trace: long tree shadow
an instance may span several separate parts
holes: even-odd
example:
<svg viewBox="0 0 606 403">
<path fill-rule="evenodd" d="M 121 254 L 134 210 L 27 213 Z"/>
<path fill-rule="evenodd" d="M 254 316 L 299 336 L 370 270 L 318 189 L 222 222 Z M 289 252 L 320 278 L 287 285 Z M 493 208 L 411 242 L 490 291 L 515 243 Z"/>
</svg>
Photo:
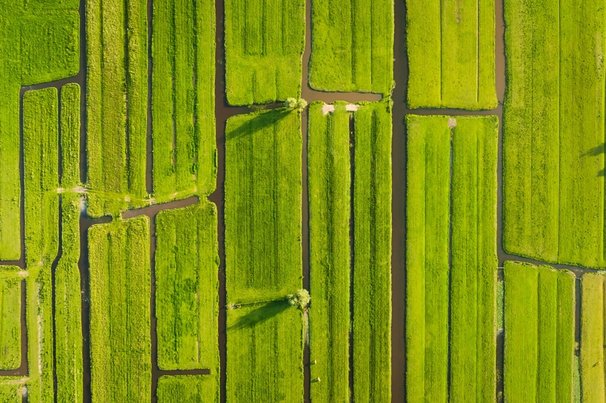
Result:
<svg viewBox="0 0 606 403">
<path fill-rule="evenodd" d="M 584 153 L 583 152 L 582 157 L 593 157 L 598 156 L 601 154 L 605 154 L 606 152 L 606 141 L 605 143 L 590 149 Z M 602 177 L 606 175 L 606 167 L 598 172 L 598 176 L 602 176 Z"/>
<path fill-rule="evenodd" d="M 233 140 L 243 136 L 252 134 L 257 131 L 274 124 L 285 118 L 285 117 L 294 112 L 292 109 L 287 108 L 279 108 L 263 111 L 253 118 L 246 121 L 246 122 L 235 128 L 226 132 L 226 141 Z"/>
<path fill-rule="evenodd" d="M 262 305 L 252 310 L 246 314 L 238 318 L 232 325 L 228 327 L 228 330 L 238 330 L 247 328 L 251 328 L 256 325 L 263 323 L 283 312 L 291 306 L 287 300 L 278 300 L 265 303 Z M 243 309 L 242 307 L 237 309 Z"/>
</svg>

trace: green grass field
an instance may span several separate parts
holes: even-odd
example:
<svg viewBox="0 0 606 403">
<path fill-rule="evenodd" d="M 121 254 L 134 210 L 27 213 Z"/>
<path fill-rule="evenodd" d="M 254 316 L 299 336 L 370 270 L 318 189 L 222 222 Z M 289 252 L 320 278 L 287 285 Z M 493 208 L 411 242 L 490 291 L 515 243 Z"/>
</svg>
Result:
<svg viewBox="0 0 606 403">
<path fill-rule="evenodd" d="M 246 0 L 225 0 L 225 37 L 226 93 L 228 102 L 232 105 L 246 105 L 267 103 L 292 97 L 298 97 L 301 93 L 302 59 L 305 36 L 305 0 L 260 0 L 254 3 Z"/>
<path fill-rule="evenodd" d="M 178 396 L 179 402 L 186 403 L 219 403 L 216 381 L 212 378 L 204 376 L 183 376 L 161 376 L 158 382 L 158 386 L 157 399 L 158 403 L 171 403 L 175 401 L 175 397 Z"/>
<path fill-rule="evenodd" d="M 218 337 L 217 333 L 218 301 L 218 263 L 216 231 L 217 223 L 216 207 L 211 202 L 182 209 L 161 212 L 157 217 L 156 228 L 157 243 L 155 256 L 156 290 L 156 309 L 158 344 L 158 364 L 160 368 L 169 370 L 210 368 L 214 377 L 218 382 Z"/>
<path fill-rule="evenodd" d="M 377 0 L 370 2 L 355 0 L 338 1 L 332 0 L 313 0 L 311 4 L 312 10 L 312 48 L 309 79 L 312 88 L 327 91 L 351 91 L 372 92 L 389 95 L 393 86 L 393 57 L 394 11 L 393 0 Z"/>
<path fill-rule="evenodd" d="M 606 277 L 602 274 L 586 274 L 582 280 L 581 297 L 582 301 L 581 320 L 581 347 L 580 351 L 581 365 L 581 380 L 582 400 L 588 402 L 606 402 L 606 381 L 604 375 L 606 371 L 606 352 L 604 348 L 606 337 L 604 330 L 606 326 Z"/>
<path fill-rule="evenodd" d="M 88 185 L 95 191 L 88 196 L 88 212 L 93 216 L 114 215 L 130 206 L 141 206 L 146 196 L 146 141 L 148 84 L 147 79 L 148 64 L 147 55 L 147 10 L 145 1 L 137 0 L 126 2 L 106 2 L 99 0 L 86 0 L 87 12 L 86 38 L 87 42 L 87 127 Z"/>
<path fill-rule="evenodd" d="M 89 229 L 90 295 L 91 385 L 93 401 L 150 401 L 151 387 L 150 294 L 150 246 L 149 220 L 146 216 L 128 220 L 96 225 Z"/>
<path fill-rule="evenodd" d="M 588 267 L 604 267 L 606 261 L 604 254 L 604 102 L 605 74 L 602 60 L 606 44 L 601 38 L 606 31 L 605 12 L 598 1 L 588 1 L 579 7 L 572 1 L 563 1 L 560 5 L 546 0 L 533 4 L 517 0 L 505 3 L 505 19 L 510 28 L 506 32 L 506 54 L 510 71 L 504 113 L 504 231 L 505 247 L 508 252 L 551 262 L 582 265 Z"/>
<path fill-rule="evenodd" d="M 21 362 L 21 324 L 20 320 L 21 314 L 21 291 L 22 279 L 19 273 L 19 268 L 7 266 L 0 268 L 0 370 L 8 370 L 18 368 Z"/>
<path fill-rule="evenodd" d="M 410 108 L 435 107 L 457 108 L 473 110 L 482 109 L 494 109 L 497 105 L 495 81 L 495 3 L 490 0 L 464 0 L 453 2 L 446 2 L 439 0 L 406 0 L 407 48 L 409 65 L 408 104 Z"/>
<path fill-rule="evenodd" d="M 161 201 L 198 193 L 206 195 L 214 190 L 216 170 L 215 139 L 215 78 L 215 1 L 170 1 L 154 2 L 152 40 L 152 101 L 153 167 L 153 187 L 156 200 Z M 145 125 L 138 128 L 145 133 Z"/>
<path fill-rule="evenodd" d="M 573 401 L 573 373 L 575 342 L 575 307 L 575 281 L 573 273 L 566 271 L 559 271 L 546 266 L 541 267 L 513 262 L 505 262 L 505 356 L 504 373 L 505 393 L 509 401 L 515 402 L 532 401 Z"/>
<path fill-rule="evenodd" d="M 406 120 L 408 133 L 407 247 L 407 364 L 406 373 L 408 401 L 460 399 L 471 398 L 479 401 L 495 400 L 496 380 L 496 269 L 498 265 L 496 254 L 497 117 L 461 117 L 409 115 Z"/>
</svg>

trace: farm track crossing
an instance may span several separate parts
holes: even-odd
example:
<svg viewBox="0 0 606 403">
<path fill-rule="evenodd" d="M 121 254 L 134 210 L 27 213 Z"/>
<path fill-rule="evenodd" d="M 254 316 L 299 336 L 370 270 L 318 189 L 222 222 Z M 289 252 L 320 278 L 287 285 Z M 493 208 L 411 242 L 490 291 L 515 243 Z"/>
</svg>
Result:
<svg viewBox="0 0 606 403">
<path fill-rule="evenodd" d="M 196 371 L 201 371 L 194 374 L 186 375 L 187 371 L 185 370 L 177 370 L 173 374 L 169 370 L 161 371 L 157 368 L 153 368 L 153 365 L 157 365 L 152 351 L 152 358 L 154 362 L 152 366 L 152 373 L 151 398 L 153 400 L 157 398 L 160 400 L 165 399 L 167 395 L 164 391 L 169 390 L 174 390 L 175 387 L 187 387 L 192 393 L 192 399 L 195 399 L 196 393 L 203 393 L 202 390 L 212 390 L 207 388 L 211 388 L 210 383 L 213 377 L 206 376 L 208 369 L 204 368 Z M 173 203 L 168 203 L 161 205 L 153 205 L 148 207 L 144 207 L 152 201 L 146 200 L 147 194 L 151 188 L 148 186 L 154 181 L 150 180 L 151 175 L 150 170 L 153 170 L 153 164 L 150 163 L 151 150 L 150 143 L 150 136 L 149 132 L 145 139 L 145 143 L 146 157 L 143 165 L 145 165 L 145 191 L 141 197 L 132 196 L 131 198 L 132 208 L 136 203 L 136 207 L 141 207 L 141 209 L 124 211 L 122 207 L 118 210 L 125 219 L 130 216 L 145 215 L 155 217 L 155 214 L 162 210 L 176 208 L 184 207 L 179 200 Z M 64 309 L 59 306 L 62 299 L 62 294 L 65 298 L 69 298 L 70 290 L 66 290 L 60 291 L 60 283 L 63 283 L 59 273 L 64 273 L 66 276 L 65 283 L 74 283 L 76 282 L 69 272 L 65 272 L 59 268 L 66 267 L 61 263 L 67 255 L 72 253 L 68 251 L 66 252 L 63 247 L 58 247 L 60 250 L 56 256 L 49 256 L 52 261 L 50 273 L 57 271 L 57 275 L 51 275 L 50 279 L 50 283 L 54 285 L 54 294 L 51 299 L 52 301 L 50 311 L 56 322 L 57 315 Z M 81 196 L 79 194 L 75 194 L 68 192 L 67 192 L 54 195 L 59 204 L 57 225 L 59 229 L 57 241 L 60 245 L 66 242 L 68 234 L 64 234 L 70 226 L 69 221 L 70 219 L 65 217 L 68 215 L 68 209 L 72 214 L 80 210 L 75 210 L 75 207 L 79 202 Z M 306 83 L 305 77 L 307 74 L 305 73 L 307 65 L 306 52 L 304 55 L 303 64 L 304 62 L 303 71 L 302 92 L 308 100 L 319 100 L 324 101 L 327 103 L 334 103 L 335 100 L 342 99 L 352 102 L 359 101 L 370 98 L 374 100 L 380 96 L 376 94 L 371 94 L 339 93 L 340 92 L 325 93 L 311 90 Z M 393 123 L 394 137 L 394 155 L 402 158 L 401 153 L 404 148 L 399 148 L 395 146 L 401 139 L 398 137 L 405 137 L 400 134 L 405 133 L 405 129 L 398 131 L 397 127 L 402 127 L 404 113 L 411 111 L 405 106 L 403 100 L 401 104 L 397 101 L 398 97 L 403 97 L 404 91 L 407 86 L 404 79 L 404 83 L 399 79 L 393 96 L 396 101 L 396 105 L 394 105 L 394 113 L 392 117 L 394 124 Z M 211 200 L 217 201 L 218 206 L 219 233 L 222 231 L 221 224 L 223 220 L 222 215 L 222 184 L 221 175 L 225 165 L 222 160 L 222 152 L 220 149 L 218 153 L 217 170 L 218 189 L 209 196 Z M 217 117 L 220 121 L 217 126 L 217 136 L 219 147 L 221 147 L 221 136 L 223 136 L 222 130 L 223 131 L 220 114 L 232 115 L 240 113 L 247 113 L 252 110 L 249 108 L 241 108 L 229 107 L 226 105 L 216 105 L 215 110 L 220 111 L 217 115 Z M 394 215 L 393 219 L 395 224 L 394 227 L 394 234 L 401 234 L 401 230 L 396 227 L 402 226 L 404 220 L 398 220 L 397 217 L 401 217 L 403 209 L 405 205 L 405 201 L 401 204 L 397 204 L 397 197 L 401 197 L 402 191 L 406 188 L 402 187 L 394 186 Z M 415 112 L 419 114 L 449 114 L 453 115 L 474 114 L 487 114 L 500 113 L 500 106 L 497 110 L 481 111 L 475 112 L 460 110 L 428 109 L 416 110 Z M 3 394 L 6 389 L 8 395 L 14 395 L 17 391 L 17 400 L 23 387 L 23 382 L 22 378 L 15 378 L 3 377 L 1 389 Z M 50 376 L 56 378 L 50 383 L 54 384 L 54 393 L 57 397 L 61 391 L 57 386 L 61 381 L 57 378 L 62 375 L 58 372 L 60 359 L 59 356 L 60 345 L 56 343 L 59 341 L 53 338 L 53 348 L 52 361 L 54 366 L 56 365 L 57 372 Z M 105 192 L 92 189 L 92 191 L 87 187 L 83 193 L 89 193 L 89 198 L 91 193 L 95 192 L 97 192 L 98 199 L 109 200 L 109 203 L 121 203 L 125 202 L 123 199 L 124 194 L 122 191 L 114 192 Z M 85 73 L 81 70 L 79 77 L 56 81 L 49 84 L 45 84 L 44 86 L 54 87 L 59 88 L 66 84 L 72 80 L 78 80 L 84 91 L 83 96 L 83 100 L 87 99 L 86 90 L 86 84 L 82 79 Z M 305 366 L 302 370 L 304 380 L 303 382 L 303 390 L 302 394 L 306 400 L 310 397 L 309 388 L 318 386 L 310 382 L 309 366 Z M 504 259 L 509 259 L 527 261 L 535 261 L 528 258 L 518 258 L 514 255 L 505 253 L 502 249 L 499 241 L 497 240 L 499 262 L 499 266 L 502 267 Z M 405 169 L 398 169 L 398 167 L 402 168 L 402 161 L 393 161 L 394 165 L 394 175 L 393 182 L 401 184 L 406 182 L 402 176 Z M 404 58 L 401 54 L 401 49 L 398 48 L 395 53 L 397 53 L 395 66 L 397 67 L 396 72 L 396 77 L 405 76 L 407 74 L 398 74 L 398 68 L 405 68 L 406 63 L 405 52 L 404 53 Z M 303 211 L 305 213 L 307 201 L 305 184 L 308 179 L 306 169 L 307 164 L 305 162 L 302 166 L 303 195 L 302 199 Z M 394 382 L 392 386 L 392 390 L 396 391 L 392 397 L 393 399 L 398 400 L 403 397 L 397 392 L 401 390 L 403 380 L 394 374 Z M 188 188 L 188 186 L 184 186 L 182 191 L 173 192 L 167 200 L 174 197 L 178 199 L 194 194 L 193 188 Z M 397 292 L 402 293 L 401 282 L 396 281 L 393 287 L 396 292 L 393 296 L 394 305 L 398 305 L 403 304 L 403 297 L 397 294 Z M 87 358 L 84 358 L 84 367 L 82 376 L 83 376 L 85 386 L 83 400 L 91 399 L 86 390 L 87 379 L 90 375 L 86 362 Z M 61 164 L 61 158 L 66 154 L 58 150 L 63 146 L 63 142 L 56 153 L 59 157 L 57 174 L 60 178 L 62 175 L 61 171 L 70 165 Z M 83 331 L 86 336 L 86 315 L 87 306 L 86 297 L 87 299 L 86 286 L 84 289 L 85 293 L 82 299 L 84 309 L 82 314 L 83 320 Z M 85 219 L 84 224 L 85 231 L 91 223 L 102 223 L 107 222 L 108 218 L 102 217 L 92 221 L 85 215 L 81 219 Z M 217 82 L 221 83 L 221 68 L 219 67 L 222 63 L 221 52 L 217 51 Z M 84 157 L 82 159 L 80 173 L 87 171 L 86 151 L 83 146 L 80 152 L 81 152 Z M 393 351 L 392 354 L 395 363 L 394 368 L 402 368 L 402 359 L 398 359 L 399 354 L 398 351 Z M 402 38 L 405 37 L 401 30 L 401 27 L 396 27 L 396 47 L 402 43 Z M 301 272 L 304 276 L 308 275 L 305 266 L 308 265 L 307 258 L 307 254 L 303 250 L 302 268 Z M 578 277 L 583 276 L 583 279 L 589 275 L 584 274 L 589 271 L 591 271 L 579 266 L 578 268 L 573 268 Z M 393 241 L 397 246 L 393 249 L 396 255 L 395 260 L 400 253 L 397 249 L 402 247 L 397 243 L 405 238 L 401 237 L 395 236 Z M 17 263 L 21 266 L 23 266 L 16 255 L 15 258 L 4 258 L 1 256 L 3 266 L 9 262 L 13 262 Z M 219 336 L 219 350 L 222 350 L 221 355 L 224 357 L 225 351 L 225 339 Z M 394 323 L 393 325 L 395 329 L 399 328 L 398 322 L 402 322 L 403 315 L 399 317 L 394 310 Z M 404 269 L 403 263 L 400 265 L 394 265 L 393 267 L 394 279 L 401 274 L 396 272 Z M 301 125 L 304 136 L 307 128 L 306 114 L 303 113 Z M 397 11 L 403 5 L 396 5 L 396 19 L 402 20 L 402 25 L 404 13 L 400 14 Z M 36 398 L 36 384 L 33 383 L 31 392 L 34 393 L 29 395 L 30 400 Z M 201 200 L 197 197 L 187 199 L 186 203 L 192 203 L 197 204 Z M 82 125 L 86 128 L 86 111 L 82 109 Z M 28 374 L 27 365 L 21 364 L 19 371 L 26 371 L 19 373 Z M 501 239 L 501 225 L 500 220 L 497 220 L 499 227 L 497 234 L 498 240 Z M 154 235 L 152 232 L 150 242 L 152 252 L 154 247 L 156 241 L 153 239 Z M 194 183 L 198 180 L 192 177 L 186 179 L 187 184 Z M 305 238 L 309 235 L 306 234 L 306 225 L 304 221 L 302 229 L 303 229 L 303 238 Z M 38 384 L 39 387 L 48 387 L 49 383 L 50 382 L 46 381 Z M 223 372 L 219 378 L 224 380 L 221 385 L 221 388 L 225 387 L 225 376 Z M 150 110 L 146 110 L 146 122 L 150 120 L 151 113 Z M 295 314 L 300 314 L 292 308 L 288 311 L 294 318 Z M 502 385 L 498 383 L 495 387 L 498 393 L 502 391 Z M 592 337 L 586 336 L 590 340 L 597 341 L 597 331 Z M 158 384 L 158 396 L 154 396 L 155 384 L 156 381 Z M 303 143 L 302 155 L 306 155 L 305 138 L 302 143 Z M 501 197 L 499 193 L 499 208 L 498 212 L 499 218 L 502 214 L 501 209 L 500 211 Z M 221 334 L 222 330 L 226 327 L 225 323 L 219 325 L 219 334 Z M 153 94 L 147 93 L 148 105 L 151 104 L 151 98 Z M 39 87 L 37 85 L 28 88 L 32 90 L 38 90 L 45 87 Z M 556 267 L 560 270 L 564 269 L 567 265 L 557 264 Z M 84 336 L 84 351 L 86 352 L 88 342 Z M 31 323 L 32 312 L 34 311 L 28 310 L 28 319 Z M 223 93 L 222 88 L 215 88 L 215 93 Z M 27 341 L 25 336 L 21 340 L 26 340 L 30 346 L 37 341 Z M 73 1 L 65 5 L 68 7 L 75 7 Z M 160 198 L 163 196 L 158 193 L 158 198 L 154 201 L 165 201 Z M 153 322 L 154 318 L 151 318 L 151 326 L 153 330 L 156 326 Z M 71 392 L 69 391 L 70 385 L 67 385 L 66 391 L 68 397 Z M 85 273 L 82 280 L 85 284 L 88 280 Z M 28 291 L 30 298 L 35 294 L 31 294 L 31 287 L 28 287 Z M 227 399 L 227 394 L 223 393 L 221 395 L 221 399 Z M 58 322 L 55 323 L 53 333 L 57 331 Z M 394 341 L 396 339 L 396 345 L 398 339 L 397 334 L 392 335 Z M 151 36 L 148 36 L 148 40 L 146 48 L 147 49 L 151 40 Z M 35 284 L 29 277 L 26 281 L 30 284 Z M 273 108 L 281 106 L 277 103 L 270 105 Z M 199 191 L 201 196 L 205 196 L 207 192 L 203 191 Z M 498 19 L 498 10 L 499 4 L 502 8 L 501 2 L 498 2 L 497 9 L 497 21 Z M 591 344 L 586 341 L 584 348 L 588 348 Z M 152 331 L 152 350 L 154 342 L 153 339 L 154 335 L 154 331 Z M 598 330 L 600 323 L 592 325 Z M 30 365 L 36 362 L 32 360 L 30 351 Z M 147 76 L 146 84 L 149 84 L 150 76 Z M 129 118 L 127 116 L 125 126 L 129 126 L 128 122 Z M 354 157 L 358 154 L 354 151 L 350 156 Z M 218 238 L 220 246 L 222 241 L 220 234 Z M 149 292 L 153 295 L 155 289 L 151 288 Z M 575 318 L 577 322 L 581 320 L 577 314 Z M 147 71 L 153 71 L 149 65 L 147 67 Z M 57 114 L 62 115 L 60 106 Z M 66 144 L 65 147 L 68 149 L 73 146 Z M 302 321 L 306 315 L 302 315 L 299 320 Z M 498 362 L 494 365 L 498 369 L 500 364 Z M 223 314 L 223 319 L 225 319 L 225 313 L 219 315 L 219 319 Z M 305 360 L 304 365 L 309 364 L 309 360 Z M 218 42 L 218 48 L 222 47 L 219 40 Z M 83 247 L 86 253 L 87 246 L 85 244 Z M 147 19 L 148 22 L 153 19 L 149 16 Z M 498 166 L 500 167 L 501 163 L 499 153 L 499 162 Z M 259 348 L 263 349 L 267 347 L 259 345 Z M 295 347 L 295 351 L 298 353 L 299 347 Z M 303 239 L 302 242 L 303 246 L 307 242 Z M 66 312 L 67 315 L 73 315 L 74 313 Z M 48 381 L 48 374 L 43 375 Z M 225 287 L 225 282 L 223 281 L 221 287 Z M 16 220 L 23 222 L 32 220 L 22 220 Z M 15 250 L 25 250 L 21 247 Z M 502 358 L 502 352 L 497 355 Z M 74 209 L 70 209 L 69 205 L 74 207 Z M 305 222 L 305 214 L 303 214 L 303 219 Z M 598 301 L 600 297 L 596 297 L 595 300 Z M 81 179 L 86 179 L 86 174 Z M 66 188 L 61 183 L 61 188 Z M 309 280 L 304 278 L 304 283 Z M 225 297 L 220 295 L 220 300 Z M 221 34 L 217 31 L 217 37 Z M 307 43 L 310 43 L 308 35 L 307 39 L 308 39 Z M 217 103 L 221 98 L 217 97 Z M 502 183 L 501 177 L 498 183 Z M 40 243 L 46 243 L 43 239 Z M 15 243 L 14 239 L 9 242 Z M 249 308 L 243 307 L 244 311 Z M 89 259 L 83 256 L 82 259 Z M 497 29 L 497 39 L 499 34 Z M 87 131 L 83 128 L 83 133 Z M 43 285 L 43 281 L 38 283 Z M 224 364 L 221 369 L 225 369 Z M 307 25 L 309 28 L 309 19 Z M 307 52 L 307 46 L 304 51 Z M 22 240 L 19 237 L 17 241 Z M 83 266 L 81 261 L 81 270 Z M 223 363 L 225 363 L 225 359 L 223 358 Z M 82 28 L 84 28 L 84 24 L 82 24 Z M 402 49 L 406 49 L 403 45 Z M 137 64 L 136 60 L 133 64 Z M 128 137 L 131 133 L 127 133 Z M 88 141 L 84 141 L 85 145 Z M 173 193 L 177 193 L 176 197 Z M 452 259 L 451 255 L 448 259 Z M 151 263 L 153 266 L 153 258 Z M 35 270 L 31 272 L 35 274 Z M 151 308 L 153 317 L 153 309 Z M 167 379 L 167 383 L 163 381 Z M 354 387 L 351 383 L 350 387 Z M 216 23 L 220 26 L 219 22 Z M 63 127 L 59 130 L 62 131 Z M 150 3 L 148 2 L 148 8 Z M 137 13 L 131 13 L 132 15 Z M 298 333 L 299 335 L 302 331 Z M 66 376 L 70 375 L 64 374 Z"/>
</svg>

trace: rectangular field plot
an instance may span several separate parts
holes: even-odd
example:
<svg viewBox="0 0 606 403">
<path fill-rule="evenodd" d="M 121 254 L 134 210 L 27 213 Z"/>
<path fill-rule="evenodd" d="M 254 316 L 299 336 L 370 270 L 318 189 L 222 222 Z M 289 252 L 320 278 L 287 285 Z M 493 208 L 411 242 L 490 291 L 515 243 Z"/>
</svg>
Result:
<svg viewBox="0 0 606 403">
<path fill-rule="evenodd" d="M 0 380 L 0 400 L 4 403 L 22 403 L 26 394 L 25 385 L 24 379 L 20 378 L 12 377 L 2 377 Z"/>
<path fill-rule="evenodd" d="M 555 270 L 546 266 L 540 267 L 514 262 L 505 262 L 505 358 L 504 371 L 505 394 L 509 401 L 559 401 L 563 402 L 573 401 L 573 373 L 575 342 L 574 336 L 575 282 L 573 273 L 565 270 Z"/>
<path fill-rule="evenodd" d="M 158 381 L 157 399 L 158 403 L 174 403 L 176 398 L 181 403 L 219 403 L 219 392 L 216 376 L 188 376 L 182 375 L 180 376 L 161 376 Z"/>
<path fill-rule="evenodd" d="M 606 265 L 604 242 L 604 201 L 605 77 L 603 56 L 606 52 L 606 43 L 603 39 L 606 29 L 606 12 L 601 1 L 578 2 L 567 0 L 556 2 L 545 0 L 533 2 L 514 0 L 505 2 L 507 73 L 507 90 L 504 113 L 504 240 L 506 252 L 552 262 L 578 265 L 596 268 Z"/>
<path fill-rule="evenodd" d="M 227 310 L 227 402 L 303 402 L 303 319 L 301 311 L 291 306 L 284 300 L 254 304 Z"/>
<path fill-rule="evenodd" d="M 153 160 L 153 189 L 156 201 L 164 201 L 197 193 L 208 194 L 214 190 L 216 165 L 215 156 L 215 6 L 215 0 L 191 1 L 166 0 L 154 3 L 152 38 L 152 90 L 151 94 L 152 110 Z M 130 128 L 144 134 L 147 127 L 143 125 Z M 142 98 L 135 100 L 144 104 L 147 100 Z"/>
<path fill-rule="evenodd" d="M 606 402 L 606 380 L 604 375 L 606 371 L 606 352 L 604 347 L 606 343 L 606 308 L 606 276 L 592 273 L 583 275 L 582 281 L 581 336 L 581 381 L 582 401 L 591 402 Z"/>
<path fill-rule="evenodd" d="M 151 370 L 150 311 L 150 255 L 149 220 L 146 216 L 124 221 L 120 220 L 107 224 L 100 224 L 92 226 L 89 231 L 90 285 L 90 310 L 91 380 L 92 400 L 97 401 L 150 401 L 152 375 Z"/>
<path fill-rule="evenodd" d="M 7 370 L 19 368 L 21 361 L 21 289 L 22 279 L 19 275 L 19 268 L 11 266 L 0 267 L 0 370 Z"/>
<path fill-rule="evenodd" d="M 467 109 L 491 109 L 497 107 L 495 71 L 495 15 L 494 0 L 469 0 L 455 1 L 429 0 L 406 0 L 407 18 L 407 46 L 409 63 L 408 104 L 409 108 L 430 107 L 443 107 Z"/>
<path fill-rule="evenodd" d="M 289 97 L 299 97 L 301 93 L 302 59 L 305 36 L 305 0 L 259 0 L 254 2 L 247 0 L 225 0 L 225 28 L 226 76 L 227 100 L 231 105 L 245 105 L 284 100 Z"/>
<path fill-rule="evenodd" d="M 391 246 L 391 111 L 387 103 L 357 105 L 353 114 L 347 111 L 346 103 L 336 103 L 333 112 L 325 113 L 326 104 L 315 103 L 310 106 L 309 147 L 310 252 L 311 287 L 313 304 L 310 313 L 310 345 L 312 365 L 312 378 L 320 378 L 320 382 L 312 383 L 312 399 L 320 401 L 347 401 L 352 393 L 355 400 L 390 401 L 391 305 L 390 258 Z M 350 392 L 349 371 L 353 371 L 354 388 Z M 353 298 L 354 311 L 349 310 Z M 350 331 L 354 343 L 350 346 Z M 353 354 L 350 368 L 350 348 Z"/>
<path fill-rule="evenodd" d="M 359 91 L 389 94 L 393 85 L 393 59 L 394 9 L 393 0 L 376 0 L 372 1 L 350 0 L 343 1 L 331 0 L 313 0 L 311 4 L 312 8 L 312 49 L 310 65 L 310 84 L 314 89 L 332 91 Z"/>
<path fill-rule="evenodd" d="M 226 138 L 225 217 L 226 280 L 228 303 L 283 298 L 301 287 L 302 260 L 301 241 L 302 172 L 301 165 L 302 142 L 301 137 L 301 113 L 282 109 L 268 111 L 232 117 L 227 121 Z"/>
<path fill-rule="evenodd" d="M 59 240 L 59 132 L 58 92 L 56 88 L 41 89 L 24 93 L 23 106 L 23 132 L 24 166 L 27 173 L 24 178 L 25 192 L 25 233 L 26 261 L 28 266 L 50 265 L 58 254 Z"/>
<path fill-rule="evenodd" d="M 156 289 L 156 308 L 158 347 L 158 364 L 161 369 L 195 369 L 210 368 L 214 379 L 218 379 L 218 295 L 217 211 L 213 203 L 206 202 L 202 204 L 176 210 L 169 210 L 161 212 L 157 215 L 156 228 L 157 243 L 155 257 Z"/>
<path fill-rule="evenodd" d="M 146 141 L 148 85 L 147 34 L 147 2 L 142 0 L 123 2 L 110 2 L 98 0 L 86 0 L 87 32 L 87 134 L 88 182 L 93 191 L 89 196 L 88 212 L 93 216 L 115 214 L 129 206 L 141 206 L 146 195 Z"/>
<path fill-rule="evenodd" d="M 479 401 L 495 401 L 496 319 L 496 269 L 498 265 L 496 253 L 497 169 L 497 118 L 492 116 L 479 117 L 417 116 L 410 114 L 407 118 L 408 138 L 407 249 L 407 362 L 406 375 L 408 401 L 417 401 L 425 399 L 431 401 L 464 400 L 466 396 L 476 396 Z"/>
</svg>

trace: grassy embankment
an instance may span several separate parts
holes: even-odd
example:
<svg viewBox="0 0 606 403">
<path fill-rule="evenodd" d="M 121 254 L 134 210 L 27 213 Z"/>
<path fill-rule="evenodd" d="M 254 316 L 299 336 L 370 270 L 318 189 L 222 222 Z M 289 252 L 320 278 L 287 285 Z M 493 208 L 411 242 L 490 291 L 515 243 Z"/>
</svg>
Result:
<svg viewBox="0 0 606 403">
<path fill-rule="evenodd" d="M 464 0 L 455 2 L 436 0 L 406 0 L 407 46 L 410 72 L 408 94 L 408 104 L 410 108 L 429 107 L 445 107 L 475 110 L 482 109 L 494 109 L 497 105 L 495 70 L 495 8 L 493 0 Z"/>
<path fill-rule="evenodd" d="M 243 105 L 267 103 L 292 97 L 298 98 L 301 93 L 302 59 L 305 37 L 305 0 L 261 0 L 254 2 L 246 0 L 227 0 L 225 6 L 225 36 L 227 101 L 233 105 Z"/>
<path fill-rule="evenodd" d="M 409 401 L 461 399 L 471 396 L 480 401 L 494 400 L 496 387 L 496 271 L 498 264 L 496 253 L 497 121 L 494 116 L 484 117 L 411 116 L 407 117 L 408 137 L 407 244 L 407 302 L 407 393 Z"/>
<path fill-rule="evenodd" d="M 597 268 L 605 266 L 604 247 L 604 138 L 605 78 L 603 56 L 606 52 L 606 43 L 603 39 L 606 27 L 606 12 L 601 1 L 589 1 L 581 3 L 565 0 L 559 3 L 546 0 L 531 2 L 516 0 L 505 3 L 507 73 L 507 90 L 504 113 L 504 248 L 510 253 L 546 261 Z"/>
<path fill-rule="evenodd" d="M 393 86 L 393 64 L 394 8 L 393 0 L 378 0 L 370 2 L 355 0 L 338 1 L 332 0 L 312 0 L 312 49 L 310 65 L 310 85 L 318 90 L 339 91 L 357 91 L 378 93 L 389 95 Z"/>
</svg>

